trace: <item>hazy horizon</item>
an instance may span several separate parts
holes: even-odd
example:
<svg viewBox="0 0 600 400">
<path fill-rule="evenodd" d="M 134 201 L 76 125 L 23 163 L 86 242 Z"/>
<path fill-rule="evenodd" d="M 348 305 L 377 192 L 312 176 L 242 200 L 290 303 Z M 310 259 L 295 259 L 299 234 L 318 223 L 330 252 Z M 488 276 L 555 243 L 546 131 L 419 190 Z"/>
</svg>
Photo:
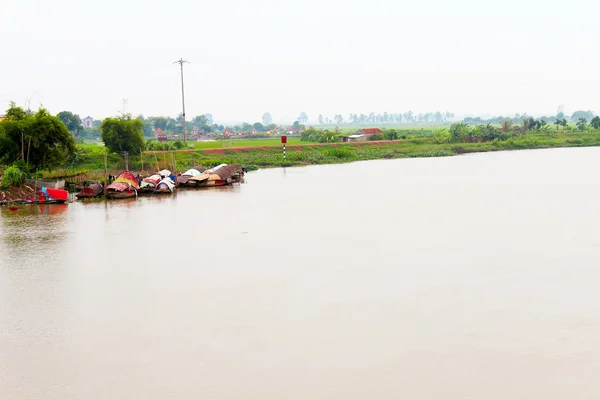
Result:
<svg viewBox="0 0 600 400">
<path fill-rule="evenodd" d="M 54 114 L 65 110 L 102 119 L 123 110 L 122 100 L 127 98 L 126 113 L 173 117 L 182 111 L 179 66 L 172 63 L 181 57 L 191 62 L 184 67 L 187 118 L 210 112 L 217 123 L 256 122 L 268 111 L 276 123 L 292 123 L 301 112 L 307 112 L 310 123 L 315 123 L 319 114 L 330 117 L 341 113 L 346 120 L 349 113 L 450 112 L 460 116 L 496 116 L 527 112 L 531 115 L 555 115 L 560 104 L 568 115 L 579 109 L 600 112 L 597 96 L 599 59 L 592 52 L 600 37 L 600 27 L 593 20 L 599 5 L 582 1 L 554 5 L 538 1 L 505 1 L 499 6 L 468 0 L 448 3 L 438 0 L 409 4 L 387 1 L 308 1 L 283 3 L 269 0 L 220 2 L 216 4 L 202 4 L 186 0 L 172 0 L 167 7 L 161 2 L 108 0 L 94 5 L 71 0 L 47 2 L 40 0 L 0 0 L 2 48 L 5 62 L 0 63 L 0 109 L 3 113 L 11 100 L 24 107 L 30 99 L 32 109 L 42 104 Z"/>
</svg>

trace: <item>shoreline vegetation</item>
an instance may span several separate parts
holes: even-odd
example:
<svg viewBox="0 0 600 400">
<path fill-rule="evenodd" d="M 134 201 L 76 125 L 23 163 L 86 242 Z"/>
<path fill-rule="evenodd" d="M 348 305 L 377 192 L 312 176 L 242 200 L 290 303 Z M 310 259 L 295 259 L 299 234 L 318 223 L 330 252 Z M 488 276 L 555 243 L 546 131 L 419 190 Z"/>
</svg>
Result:
<svg viewBox="0 0 600 400">
<path fill-rule="evenodd" d="M 262 168 L 285 167 L 343 163 L 369 160 L 432 157 L 443 157 L 463 154 L 496 151 L 572 147 L 600 146 L 600 132 L 586 133 L 560 133 L 534 134 L 502 140 L 449 143 L 438 143 L 432 138 L 420 138 L 344 143 L 303 143 L 296 140 L 288 140 L 285 160 L 283 157 L 281 144 L 261 143 L 261 139 L 243 141 L 245 146 L 235 146 L 236 139 L 228 141 L 229 147 L 213 147 L 214 142 L 210 142 L 210 148 L 177 150 L 145 151 L 136 156 L 129 156 L 126 162 L 123 157 L 113 153 L 107 155 L 107 165 L 109 173 L 117 173 L 125 169 L 127 162 L 129 170 L 138 173 L 150 173 L 163 169 L 168 169 L 182 172 L 198 164 L 211 167 L 224 163 L 228 164 L 237 163 L 251 171 Z M 42 172 L 39 178 L 44 179 L 73 179 L 80 183 L 83 177 L 89 182 L 104 179 L 104 147 L 97 145 L 78 146 L 77 163 L 72 167 Z"/>
<path fill-rule="evenodd" d="M 334 164 L 369 160 L 452 156 L 460 154 L 493 151 L 566 147 L 600 146 L 600 117 L 590 112 L 575 113 L 570 120 L 580 116 L 575 125 L 569 124 L 560 112 L 553 121 L 524 116 L 518 125 L 514 119 L 499 117 L 496 121 L 471 125 L 464 120 L 444 127 L 403 127 L 371 128 L 354 131 L 349 127 L 333 129 L 306 127 L 297 121 L 289 128 L 267 125 L 274 130 L 264 131 L 265 127 L 246 125 L 254 129 L 253 133 L 217 128 L 211 135 L 200 133 L 191 135 L 187 145 L 180 141 L 178 136 L 171 133 L 171 139 L 157 127 L 157 136 L 148 138 L 145 119 L 127 114 L 112 118 L 105 118 L 99 125 L 100 139 L 87 144 L 77 133 L 82 124 L 76 115 L 63 112 L 53 116 L 41 107 L 37 112 L 22 109 L 12 103 L 0 123 L 0 201 L 5 195 L 1 192 L 21 187 L 26 179 L 45 180 L 65 180 L 67 189 L 76 190 L 88 183 L 103 182 L 106 175 L 117 175 L 126 169 L 137 175 L 147 176 L 165 168 L 178 174 L 200 164 L 208 168 L 223 164 L 238 164 L 249 171 L 263 168 Z M 285 159 L 280 135 L 288 136 Z"/>
</svg>

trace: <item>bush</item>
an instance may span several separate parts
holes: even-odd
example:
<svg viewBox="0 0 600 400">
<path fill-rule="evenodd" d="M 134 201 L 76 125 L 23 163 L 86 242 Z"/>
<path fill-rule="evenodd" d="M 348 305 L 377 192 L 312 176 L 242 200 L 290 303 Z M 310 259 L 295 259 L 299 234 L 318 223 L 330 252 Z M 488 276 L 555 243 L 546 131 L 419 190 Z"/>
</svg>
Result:
<svg viewBox="0 0 600 400">
<path fill-rule="evenodd" d="M 385 136 L 382 134 L 373 134 L 369 136 L 368 140 L 371 141 L 376 141 L 385 140 Z"/>
<path fill-rule="evenodd" d="M 347 150 L 343 149 L 333 149 L 325 151 L 325 155 L 328 157 L 340 159 L 350 159 L 355 157 L 355 155 L 351 152 Z"/>
<path fill-rule="evenodd" d="M 179 140 L 178 140 L 173 143 L 173 147 L 178 150 L 180 150 L 184 148 L 185 146 L 183 142 Z"/>
<path fill-rule="evenodd" d="M 4 172 L 0 185 L 4 188 L 8 188 L 16 186 L 20 186 L 25 178 L 25 172 L 24 172 L 16 166 L 14 165 L 7 168 Z"/>
<path fill-rule="evenodd" d="M 385 131 L 385 138 L 388 140 L 397 140 L 398 138 L 398 134 L 396 130 L 394 129 L 389 129 Z"/>
</svg>

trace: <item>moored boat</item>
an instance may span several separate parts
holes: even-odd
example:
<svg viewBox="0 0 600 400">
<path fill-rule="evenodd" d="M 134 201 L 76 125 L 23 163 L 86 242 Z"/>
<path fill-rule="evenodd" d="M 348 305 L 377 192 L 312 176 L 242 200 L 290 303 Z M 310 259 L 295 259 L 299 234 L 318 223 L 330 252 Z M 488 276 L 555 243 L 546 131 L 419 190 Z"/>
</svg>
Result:
<svg viewBox="0 0 600 400">
<path fill-rule="evenodd" d="M 175 185 L 171 178 L 167 177 L 165 177 L 159 182 L 154 190 L 155 195 L 156 194 L 169 194 L 173 193 L 175 186 Z"/>
<path fill-rule="evenodd" d="M 40 193 L 39 200 L 34 203 L 41 204 L 58 204 L 67 203 L 69 194 L 67 190 L 57 189 L 42 187 Z M 31 200 L 27 202 L 32 202 Z"/>
<path fill-rule="evenodd" d="M 127 171 L 120 174 L 114 182 L 107 186 L 106 191 L 106 197 L 113 199 L 131 198 L 137 196 L 137 191 L 139 188 L 138 182 L 134 175 Z"/>
<path fill-rule="evenodd" d="M 75 196 L 79 199 L 83 199 L 101 197 L 103 194 L 103 188 L 102 184 L 98 183 L 94 183 L 84 188 L 78 193 Z"/>
<path fill-rule="evenodd" d="M 139 188 L 138 193 L 152 193 L 156 188 L 158 184 L 161 180 L 161 176 L 157 174 L 153 174 L 153 175 L 143 179 L 141 183 Z"/>
<path fill-rule="evenodd" d="M 207 170 L 200 174 L 197 174 L 185 177 L 185 187 L 205 187 L 229 185 L 235 182 L 239 182 L 243 173 L 239 164 L 221 164 L 211 169 Z M 178 182 L 180 182 L 179 177 L 178 178 Z"/>
</svg>

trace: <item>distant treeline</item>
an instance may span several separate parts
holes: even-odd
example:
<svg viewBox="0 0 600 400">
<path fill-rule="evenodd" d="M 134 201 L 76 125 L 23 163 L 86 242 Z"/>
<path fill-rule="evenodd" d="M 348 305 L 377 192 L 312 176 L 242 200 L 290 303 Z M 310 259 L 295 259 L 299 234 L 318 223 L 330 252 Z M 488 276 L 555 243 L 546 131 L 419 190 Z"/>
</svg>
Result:
<svg viewBox="0 0 600 400">
<path fill-rule="evenodd" d="M 574 122 L 578 122 L 581 118 L 587 121 L 591 121 L 596 115 L 590 110 L 587 111 L 579 110 L 573 113 L 570 117 L 561 112 L 554 116 L 542 116 L 536 119 L 549 124 L 554 124 L 558 121 L 561 121 L 569 119 Z M 467 117 L 463 119 L 463 122 L 470 124 L 494 124 L 499 125 L 504 120 L 509 120 L 516 124 L 520 123 L 525 119 L 533 118 L 526 114 L 516 114 L 512 117 L 500 116 L 487 119 L 479 117 Z"/>
</svg>

